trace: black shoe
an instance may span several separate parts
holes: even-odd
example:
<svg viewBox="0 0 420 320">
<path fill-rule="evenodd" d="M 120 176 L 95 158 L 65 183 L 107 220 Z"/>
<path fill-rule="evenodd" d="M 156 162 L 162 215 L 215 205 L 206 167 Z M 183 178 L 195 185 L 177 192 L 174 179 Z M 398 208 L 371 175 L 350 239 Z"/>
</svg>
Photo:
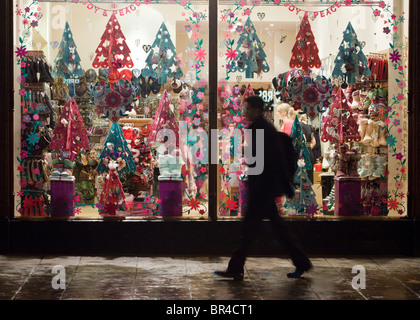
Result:
<svg viewBox="0 0 420 320">
<path fill-rule="evenodd" d="M 244 277 L 244 276 L 243 272 L 238 272 L 222 271 L 215 271 L 214 274 L 221 277 L 229 278 L 233 278 L 233 280 L 238 281 L 242 281 Z"/>
<path fill-rule="evenodd" d="M 287 276 L 289 278 L 301 278 L 304 272 L 307 272 L 314 267 L 313 266 L 310 262 L 309 265 L 303 268 L 296 268 L 295 272 L 291 273 L 288 273 Z"/>
</svg>

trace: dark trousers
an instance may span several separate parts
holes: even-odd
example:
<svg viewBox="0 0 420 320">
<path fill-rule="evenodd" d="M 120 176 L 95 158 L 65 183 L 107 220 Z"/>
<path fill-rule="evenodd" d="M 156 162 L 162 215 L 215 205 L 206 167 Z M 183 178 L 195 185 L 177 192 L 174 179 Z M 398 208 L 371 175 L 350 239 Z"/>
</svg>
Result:
<svg viewBox="0 0 420 320">
<path fill-rule="evenodd" d="M 283 244 L 296 268 L 302 269 L 306 269 L 311 262 L 300 248 L 292 233 L 284 223 L 283 219 L 279 216 L 274 197 L 250 197 L 249 200 L 247 209 L 242 222 L 242 232 L 239 246 L 234 252 L 229 262 L 228 270 L 232 272 L 243 272 L 245 262 L 249 247 L 253 242 L 257 236 L 263 220 L 266 217 L 270 219 L 273 230 L 279 242 Z"/>
</svg>

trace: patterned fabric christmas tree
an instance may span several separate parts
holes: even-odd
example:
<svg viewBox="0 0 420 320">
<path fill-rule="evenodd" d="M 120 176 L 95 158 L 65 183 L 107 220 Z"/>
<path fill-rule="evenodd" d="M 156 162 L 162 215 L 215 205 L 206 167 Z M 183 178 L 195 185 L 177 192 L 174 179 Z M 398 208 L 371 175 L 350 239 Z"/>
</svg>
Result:
<svg viewBox="0 0 420 320">
<path fill-rule="evenodd" d="M 296 38 L 296 42 L 292 50 L 292 56 L 289 64 L 291 69 L 296 68 L 302 68 L 304 74 L 309 74 L 309 68 L 315 68 L 319 69 L 322 65 L 318 53 L 319 51 L 314 38 L 308 18 L 308 13 L 305 13 L 300 25 L 300 29 L 298 33 Z"/>
<path fill-rule="evenodd" d="M 70 100 L 66 103 L 60 116 L 57 122 L 57 124 L 53 132 L 53 137 L 49 147 L 54 150 L 78 151 L 82 148 L 86 150 L 90 149 L 90 143 L 88 138 L 88 134 L 83 122 L 83 119 L 79 112 L 78 107 L 74 98 L 70 98 Z"/>
<path fill-rule="evenodd" d="M 344 82 L 351 84 L 354 83 L 363 76 L 367 78 L 371 77 L 371 72 L 368 66 L 368 61 L 362 50 L 362 46 L 357 37 L 357 35 L 353 28 L 353 27 L 350 21 L 347 27 L 343 34 L 343 39 L 340 45 L 338 54 L 335 60 L 335 67 L 332 74 L 333 79 L 334 78 L 342 77 Z"/>
<path fill-rule="evenodd" d="M 69 25 L 68 20 L 66 22 L 64 30 L 61 41 L 59 46 L 57 55 L 54 61 L 54 66 L 53 70 L 52 75 L 55 78 L 59 77 L 65 79 L 69 79 L 78 78 L 83 76 L 83 70 L 80 64 L 81 60 L 77 51 L 77 47 L 74 40 L 72 32 Z"/>
<path fill-rule="evenodd" d="M 136 165 L 133 158 L 133 155 L 123 134 L 122 128 L 119 123 L 113 123 L 110 129 L 110 132 L 105 142 L 105 147 L 102 152 L 100 156 L 100 162 L 97 168 L 97 172 L 100 174 L 108 171 L 108 159 L 118 161 L 120 157 L 126 163 L 124 163 L 118 167 L 118 173 L 134 173 L 136 170 Z"/>
<path fill-rule="evenodd" d="M 156 113 L 155 118 L 150 128 L 149 143 L 152 147 L 156 149 L 164 142 L 163 138 L 161 139 L 157 136 L 159 131 L 167 129 L 171 130 L 175 135 L 175 141 L 167 141 L 165 145 L 169 148 L 179 148 L 179 140 L 178 135 L 179 131 L 179 127 L 174 114 L 170 107 L 170 100 L 167 91 L 165 90 L 160 100 L 158 109 Z"/>
<path fill-rule="evenodd" d="M 311 215 L 315 214 L 319 208 L 315 198 L 316 196 L 312 188 L 312 185 L 305 170 L 312 170 L 312 164 L 309 157 L 309 153 L 305 142 L 301 126 L 297 116 L 296 117 L 292 128 L 290 137 L 292 138 L 294 147 L 297 151 L 299 157 L 297 170 L 293 180 L 294 188 L 300 190 L 297 196 L 293 199 L 287 199 L 287 200 L 284 206 L 287 209 L 293 209 L 299 214 L 303 214 L 306 212 Z"/>
<path fill-rule="evenodd" d="M 134 65 L 130 53 L 131 52 L 126 43 L 126 39 L 122 31 L 115 14 L 113 14 L 108 21 L 105 31 L 101 37 L 101 41 L 96 50 L 96 55 L 93 61 L 92 66 L 95 68 L 109 68 L 110 72 L 108 76 L 109 81 L 112 85 L 121 78 L 117 69 L 124 68 L 133 68 Z"/>
<path fill-rule="evenodd" d="M 254 78 L 254 73 L 257 73 L 258 77 L 263 72 L 267 73 L 270 69 L 266 60 L 266 55 L 263 49 L 262 44 L 257 34 L 254 26 L 249 16 L 243 28 L 242 34 L 238 40 L 236 51 L 238 52 L 237 66 L 239 72 L 245 72 L 246 78 Z"/>
<path fill-rule="evenodd" d="M 324 142 L 341 143 L 341 144 L 354 141 L 359 142 L 361 138 L 358 128 L 358 124 L 354 118 L 345 95 L 339 87 L 335 99 L 328 113 L 323 120 L 321 140 Z"/>
<path fill-rule="evenodd" d="M 145 77 L 149 77 L 158 78 L 158 84 L 166 84 L 169 78 L 175 78 L 179 79 L 183 77 L 183 73 L 180 66 L 180 60 L 176 58 L 176 53 L 174 44 L 173 44 L 165 23 L 162 23 L 157 33 L 149 54 L 146 59 L 146 65 L 141 74 Z"/>
</svg>

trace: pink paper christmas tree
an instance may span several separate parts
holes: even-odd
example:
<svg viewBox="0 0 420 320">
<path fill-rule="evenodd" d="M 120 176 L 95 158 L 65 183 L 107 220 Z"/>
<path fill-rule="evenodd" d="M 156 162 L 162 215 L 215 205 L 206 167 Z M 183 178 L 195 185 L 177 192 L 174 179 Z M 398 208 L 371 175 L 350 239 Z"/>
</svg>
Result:
<svg viewBox="0 0 420 320">
<path fill-rule="evenodd" d="M 339 87 L 333 104 L 331 107 L 324 121 L 321 138 L 322 142 L 343 143 L 355 141 L 357 142 L 362 139 L 358 130 L 358 124 L 354 118 L 344 93 Z"/>
<path fill-rule="evenodd" d="M 82 148 L 86 150 L 90 149 L 90 143 L 88 138 L 88 134 L 83 122 L 83 119 L 79 112 L 78 107 L 74 98 L 71 98 L 65 105 L 63 110 L 57 122 L 57 124 L 53 132 L 53 137 L 49 147 L 53 150 L 57 150 L 78 151 Z"/>
<path fill-rule="evenodd" d="M 174 142 L 166 142 L 166 146 L 168 147 L 179 148 L 179 137 L 178 139 L 179 127 L 177 121 L 176 123 L 175 115 L 170 107 L 170 100 L 167 91 L 165 90 L 159 103 L 159 106 L 157 111 L 153 122 L 150 129 L 149 142 L 155 148 L 159 146 L 160 144 L 165 142 L 164 139 L 157 136 L 160 130 L 170 129 L 175 134 L 176 138 Z"/>
</svg>

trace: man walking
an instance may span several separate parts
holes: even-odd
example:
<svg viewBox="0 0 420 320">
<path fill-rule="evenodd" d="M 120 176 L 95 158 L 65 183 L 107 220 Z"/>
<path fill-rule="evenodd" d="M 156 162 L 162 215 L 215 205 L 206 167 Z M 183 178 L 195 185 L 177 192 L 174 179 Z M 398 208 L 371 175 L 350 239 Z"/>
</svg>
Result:
<svg viewBox="0 0 420 320">
<path fill-rule="evenodd" d="M 264 144 L 264 152 L 263 156 L 264 165 L 263 172 L 258 175 L 248 175 L 248 191 L 247 208 L 242 223 L 242 233 L 239 247 L 235 251 L 230 260 L 226 271 L 216 271 L 215 274 L 222 277 L 232 278 L 236 280 L 243 280 L 245 262 L 248 249 L 255 237 L 264 218 L 269 218 L 277 238 L 286 248 L 296 268 L 294 272 L 286 275 L 290 278 L 300 278 L 302 274 L 312 268 L 311 262 L 299 247 L 279 215 L 275 201 L 276 198 L 285 195 L 293 197 L 293 190 L 290 184 L 290 177 L 294 174 L 287 165 L 287 157 L 293 157 L 294 150 L 287 150 L 288 144 L 286 139 L 290 139 L 287 135 L 278 132 L 273 125 L 263 118 L 264 101 L 258 96 L 250 96 L 245 101 L 245 116 L 251 123 L 250 127 L 252 138 L 252 156 L 256 156 L 256 142 L 257 130 L 263 130 Z M 248 167 L 255 167 L 255 163 L 250 166 L 247 160 Z"/>
</svg>

